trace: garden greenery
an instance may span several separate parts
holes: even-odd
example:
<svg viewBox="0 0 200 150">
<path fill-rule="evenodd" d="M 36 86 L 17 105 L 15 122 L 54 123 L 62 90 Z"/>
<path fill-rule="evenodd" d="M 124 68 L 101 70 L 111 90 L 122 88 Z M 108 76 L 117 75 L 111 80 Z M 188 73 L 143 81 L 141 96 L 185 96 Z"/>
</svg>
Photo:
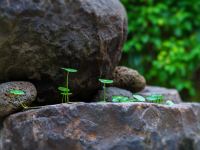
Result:
<svg viewBox="0 0 200 150">
<path fill-rule="evenodd" d="M 113 80 L 103 79 L 99 79 L 99 82 L 103 83 L 103 101 L 106 102 L 106 84 L 112 84 L 113 82 Z"/>
<path fill-rule="evenodd" d="M 124 58 L 122 62 L 123 64 L 136 69 L 146 77 L 148 83 L 175 88 L 177 88 L 184 96 L 189 94 L 193 98 L 197 91 L 192 80 L 195 72 L 200 66 L 200 21 L 200 0 L 180 0 L 182 1 L 172 0 L 163 1 L 159 0 L 121 0 L 127 9 L 129 22 L 128 35 L 128 40 L 124 47 Z"/>
<path fill-rule="evenodd" d="M 151 94 L 153 95 L 145 96 L 146 97 L 139 95 L 134 95 L 131 97 L 130 98 L 125 96 L 112 96 L 112 102 L 116 103 L 120 103 L 129 102 L 127 103 L 134 102 L 146 102 L 150 103 L 165 104 L 171 106 L 175 105 L 174 104 L 172 101 L 168 100 L 165 103 L 164 100 L 164 96 L 159 94 Z"/>
<path fill-rule="evenodd" d="M 61 93 L 62 97 L 62 104 L 64 101 L 65 99 L 65 103 L 69 103 L 69 95 L 73 94 L 71 92 L 70 94 L 69 83 L 69 73 L 74 73 L 78 72 L 78 70 L 70 68 L 60 68 L 63 70 L 67 73 L 66 76 L 66 82 L 65 86 L 67 87 L 58 87 L 58 89 Z"/>
</svg>

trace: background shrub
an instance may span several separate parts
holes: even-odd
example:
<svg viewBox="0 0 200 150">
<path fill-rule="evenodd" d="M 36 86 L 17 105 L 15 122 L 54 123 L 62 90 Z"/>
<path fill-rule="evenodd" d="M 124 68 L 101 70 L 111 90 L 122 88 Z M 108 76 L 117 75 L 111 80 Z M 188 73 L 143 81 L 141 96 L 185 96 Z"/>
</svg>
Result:
<svg viewBox="0 0 200 150">
<path fill-rule="evenodd" d="M 197 99 L 199 90 L 196 83 L 200 84 L 200 78 L 197 74 L 195 77 L 195 72 L 198 72 L 200 65 L 200 0 L 183 0 L 179 1 L 175 0 L 168 0 L 164 1 L 158 0 L 121 0 L 127 9 L 129 21 L 128 40 L 123 49 L 123 55 L 122 64 L 136 69 L 146 77 L 148 83 L 154 85 L 164 86 L 172 88 L 177 88 L 181 93 L 183 99 L 188 99 L 192 100 Z"/>
</svg>

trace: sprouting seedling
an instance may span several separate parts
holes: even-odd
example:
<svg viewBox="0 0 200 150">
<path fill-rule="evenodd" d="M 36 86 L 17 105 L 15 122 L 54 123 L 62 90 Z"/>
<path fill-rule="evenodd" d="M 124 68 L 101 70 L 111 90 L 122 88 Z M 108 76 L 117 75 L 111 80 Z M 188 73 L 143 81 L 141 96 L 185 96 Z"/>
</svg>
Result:
<svg viewBox="0 0 200 150">
<path fill-rule="evenodd" d="M 14 95 L 18 97 L 19 96 L 25 95 L 25 92 L 23 90 L 19 90 L 13 89 L 9 91 L 9 93 Z M 19 104 L 25 109 L 28 108 L 27 106 L 22 103 Z"/>
<path fill-rule="evenodd" d="M 113 80 L 101 79 L 98 80 L 102 83 L 103 83 L 103 92 L 104 90 L 103 99 L 105 103 L 106 101 L 106 84 L 112 84 L 113 82 Z"/>
<path fill-rule="evenodd" d="M 21 90 L 10 90 L 9 92 L 10 94 L 19 95 L 25 95 L 25 92 Z"/>
<path fill-rule="evenodd" d="M 126 102 L 145 102 L 146 101 L 144 97 L 140 95 L 134 95 L 131 97 L 130 98 L 125 96 L 119 96 L 115 95 L 117 96 L 112 96 L 112 102 L 123 102 L 121 103 Z"/>
<path fill-rule="evenodd" d="M 157 103 L 162 103 L 164 100 L 164 96 L 159 94 L 153 94 L 151 95 L 146 97 L 146 99 L 148 102 Z"/>
<path fill-rule="evenodd" d="M 112 102 L 116 103 L 125 102 L 129 102 L 129 98 L 125 96 L 120 96 L 114 95 L 116 96 L 112 96 Z"/>
<path fill-rule="evenodd" d="M 139 95 L 133 95 L 133 98 L 138 102 L 145 102 L 146 100 L 143 96 Z"/>
<path fill-rule="evenodd" d="M 69 95 L 73 94 L 68 92 L 70 92 L 69 87 L 69 73 L 74 73 L 78 72 L 78 70 L 70 68 L 60 68 L 63 70 L 66 72 L 67 72 L 66 81 L 66 87 L 60 87 L 58 88 L 61 92 L 62 97 L 64 97 L 65 98 L 65 102 L 69 102 Z M 63 98 L 62 98 L 62 102 L 63 102 Z"/>
<path fill-rule="evenodd" d="M 174 102 L 168 100 L 167 102 L 166 100 L 166 105 L 173 106 L 174 104 Z"/>
<path fill-rule="evenodd" d="M 70 91 L 68 88 L 64 87 L 58 87 L 58 89 L 61 93 L 62 97 L 62 103 L 64 103 L 64 99 L 66 103 L 67 100 L 67 95 L 71 95 L 73 93 L 69 93 Z"/>
</svg>

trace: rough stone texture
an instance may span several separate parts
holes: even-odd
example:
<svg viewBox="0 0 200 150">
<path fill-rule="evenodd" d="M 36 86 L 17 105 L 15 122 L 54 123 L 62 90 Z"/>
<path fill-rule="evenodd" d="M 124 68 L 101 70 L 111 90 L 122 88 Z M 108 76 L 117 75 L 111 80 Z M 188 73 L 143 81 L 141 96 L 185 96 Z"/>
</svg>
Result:
<svg viewBox="0 0 200 150">
<path fill-rule="evenodd" d="M 146 86 L 144 90 L 138 93 L 139 94 L 143 96 L 146 96 L 154 94 L 160 94 L 164 95 L 164 99 L 165 101 L 170 100 L 174 102 L 175 103 L 181 103 L 182 101 L 178 91 L 175 89 L 169 89 L 161 87 L 153 86 Z"/>
<path fill-rule="evenodd" d="M 34 101 L 36 99 L 37 93 L 35 86 L 31 83 L 27 82 L 21 82 L 17 81 L 19 82 L 9 82 L 0 84 L 0 118 L 4 117 L 12 113 L 17 111 L 17 110 L 21 109 L 21 103 L 28 105 Z M 10 94 L 9 91 L 13 89 L 19 90 L 23 90 L 25 93 L 25 95 L 22 95 L 18 96 Z"/>
<path fill-rule="evenodd" d="M 115 68 L 113 75 L 114 84 L 112 84 L 116 87 L 117 87 L 131 91 L 135 93 L 136 92 L 138 92 L 144 89 L 146 84 L 146 81 L 144 77 L 138 73 L 138 71 L 122 66 L 119 66 Z"/>
<path fill-rule="evenodd" d="M 37 110 L 32 110 L 12 115 L 7 118 L 4 122 L 4 127 L 1 135 L 1 148 L 4 150 L 36 150 L 61 150 L 65 149 L 74 150 L 164 150 L 200 150 L 200 104 L 191 103 L 185 104 L 179 104 L 172 107 L 160 105 L 144 103 L 108 104 L 88 104 L 80 103 L 78 104 L 63 104 L 51 106 L 47 106 Z"/>
<path fill-rule="evenodd" d="M 130 91 L 122 89 L 115 87 L 107 87 L 106 90 L 106 95 L 105 93 L 106 97 L 106 101 L 111 102 L 112 102 L 112 96 L 125 96 L 130 98 L 133 95 Z M 95 98 L 95 101 L 101 101 L 103 100 L 104 92 L 105 91 L 101 90 L 99 91 L 98 92 L 98 93 Z"/>
<path fill-rule="evenodd" d="M 65 81 L 63 71 L 59 68 L 64 67 L 70 67 L 78 69 L 79 72 L 70 77 L 70 87 L 74 94 L 84 97 L 89 95 L 97 89 L 100 84 L 98 84 L 98 78 L 103 77 L 108 78 L 112 73 L 119 61 L 121 56 L 121 49 L 126 38 L 127 32 L 127 19 L 125 11 L 119 0 L 45 0 L 0 0 L 0 81 L 19 80 L 23 80 L 32 81 L 37 87 L 40 99 L 47 97 L 46 100 L 50 101 L 54 97 L 59 96 L 56 90 L 56 87 Z"/>
</svg>

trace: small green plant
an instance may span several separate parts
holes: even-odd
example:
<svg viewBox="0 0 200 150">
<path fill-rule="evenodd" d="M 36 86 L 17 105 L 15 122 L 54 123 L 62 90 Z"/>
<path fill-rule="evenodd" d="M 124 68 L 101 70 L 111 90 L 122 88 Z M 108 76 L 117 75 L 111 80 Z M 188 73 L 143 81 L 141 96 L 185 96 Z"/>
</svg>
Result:
<svg viewBox="0 0 200 150">
<path fill-rule="evenodd" d="M 130 98 L 125 96 L 112 96 L 112 102 L 116 102 L 120 103 L 127 102 L 145 102 L 145 98 L 143 96 L 137 95 L 132 95 L 134 96 Z"/>
<path fill-rule="evenodd" d="M 112 84 L 113 82 L 113 80 L 103 79 L 99 79 L 100 82 L 103 83 L 103 90 L 104 92 L 103 97 L 103 101 L 106 102 L 106 84 Z"/>
<path fill-rule="evenodd" d="M 166 100 L 166 105 L 173 106 L 174 104 L 174 102 L 168 100 L 167 102 Z"/>
<path fill-rule="evenodd" d="M 13 89 L 9 91 L 9 93 L 16 96 L 16 97 L 20 96 L 25 95 L 25 92 L 23 90 L 19 90 Z M 26 104 L 21 103 L 19 104 L 24 108 L 22 109 L 26 109 L 29 107 L 25 105 Z"/>
<path fill-rule="evenodd" d="M 112 96 L 112 102 L 118 103 L 121 102 L 129 102 L 129 98 L 125 96 Z"/>
<path fill-rule="evenodd" d="M 78 72 L 78 70 L 70 68 L 60 68 L 63 70 L 67 73 L 66 78 L 66 87 L 58 87 L 58 89 L 61 93 L 62 97 L 62 104 L 65 99 L 65 103 L 68 103 L 69 101 L 69 95 L 73 94 L 71 92 L 70 94 L 69 83 L 69 73 L 74 73 Z"/>
<path fill-rule="evenodd" d="M 152 95 L 144 97 L 140 95 L 133 95 L 133 96 L 129 98 L 125 96 L 112 96 L 112 102 L 146 102 L 155 103 L 159 103 L 159 104 L 163 103 L 164 99 L 164 96 L 163 95 L 155 94 L 153 95 Z"/>
<path fill-rule="evenodd" d="M 164 96 L 159 94 L 153 94 L 151 95 L 146 97 L 147 102 L 158 103 L 163 103 L 164 99 Z"/>
<path fill-rule="evenodd" d="M 144 97 L 140 95 L 133 95 L 133 98 L 137 101 L 141 102 L 145 102 L 146 101 Z"/>
<path fill-rule="evenodd" d="M 67 95 L 71 95 L 73 93 L 69 93 L 70 91 L 68 88 L 64 87 L 58 87 L 58 90 L 62 93 L 60 93 L 62 96 L 62 103 L 67 102 Z"/>
</svg>

